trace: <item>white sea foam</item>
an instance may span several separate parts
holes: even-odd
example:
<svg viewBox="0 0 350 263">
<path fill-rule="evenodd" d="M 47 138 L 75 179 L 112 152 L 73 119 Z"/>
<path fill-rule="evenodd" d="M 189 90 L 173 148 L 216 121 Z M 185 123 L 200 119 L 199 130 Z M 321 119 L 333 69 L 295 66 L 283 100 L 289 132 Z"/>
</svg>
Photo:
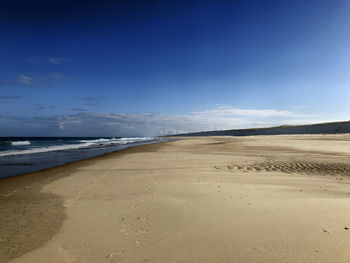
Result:
<svg viewBox="0 0 350 263">
<path fill-rule="evenodd" d="M 146 141 L 154 139 L 153 137 L 131 137 L 129 138 L 117 138 L 105 139 L 87 140 L 82 140 L 79 142 L 86 143 L 91 143 L 99 145 L 106 145 L 121 144 L 125 144 L 129 143 L 142 141 Z"/>
<path fill-rule="evenodd" d="M 122 138 L 118 139 L 114 138 L 110 139 L 83 140 L 82 140 L 77 144 L 69 144 L 53 146 L 45 147 L 41 147 L 22 150 L 11 150 L 0 152 L 0 157 L 5 156 L 21 155 L 30 154 L 49 152 L 58 151 L 70 150 L 87 148 L 116 145 L 122 145 L 130 143 L 137 142 L 153 140 L 153 137 L 136 137 L 134 138 Z M 29 145 L 27 144 L 16 144 L 19 145 Z"/>
<path fill-rule="evenodd" d="M 15 141 L 11 142 L 12 147 L 13 146 L 17 146 L 30 145 L 31 144 L 30 141 Z"/>
</svg>

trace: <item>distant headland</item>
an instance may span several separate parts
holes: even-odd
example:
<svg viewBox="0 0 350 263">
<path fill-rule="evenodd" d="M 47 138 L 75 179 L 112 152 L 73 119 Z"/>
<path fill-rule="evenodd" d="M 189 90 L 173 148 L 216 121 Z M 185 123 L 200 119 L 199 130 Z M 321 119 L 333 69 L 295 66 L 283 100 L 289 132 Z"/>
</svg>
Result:
<svg viewBox="0 0 350 263">
<path fill-rule="evenodd" d="M 262 128 L 235 129 L 229 130 L 208 131 L 187 133 L 173 135 L 169 135 L 169 137 L 178 136 L 241 136 L 266 135 L 280 135 L 287 134 L 285 135 L 302 134 L 337 134 L 350 133 L 350 121 L 345 121 L 341 122 L 322 123 L 306 125 L 285 125 L 272 127 Z"/>
</svg>

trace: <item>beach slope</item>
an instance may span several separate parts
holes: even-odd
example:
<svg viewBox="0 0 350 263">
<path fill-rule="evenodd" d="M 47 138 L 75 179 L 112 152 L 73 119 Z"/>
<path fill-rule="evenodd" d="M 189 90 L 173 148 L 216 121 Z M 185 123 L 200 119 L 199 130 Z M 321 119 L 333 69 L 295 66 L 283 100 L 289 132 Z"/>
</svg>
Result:
<svg viewBox="0 0 350 263">
<path fill-rule="evenodd" d="M 0 262 L 22 263 L 47 262 L 82 262 L 86 263 L 107 262 L 244 262 L 349 262 L 350 254 L 350 135 L 291 135 L 285 136 L 218 137 L 197 137 L 137 147 L 33 174 L 0 180 L 1 203 Z"/>
</svg>

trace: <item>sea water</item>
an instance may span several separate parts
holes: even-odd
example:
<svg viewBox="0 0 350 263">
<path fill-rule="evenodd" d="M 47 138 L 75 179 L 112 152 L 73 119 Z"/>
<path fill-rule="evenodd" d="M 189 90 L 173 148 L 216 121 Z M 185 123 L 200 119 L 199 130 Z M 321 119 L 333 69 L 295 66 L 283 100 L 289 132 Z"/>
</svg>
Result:
<svg viewBox="0 0 350 263">
<path fill-rule="evenodd" d="M 102 137 L 97 138 L 85 137 L 11 137 L 0 137 L 0 178 L 23 174 L 57 166 L 84 159 L 98 156 L 107 153 L 123 149 L 134 146 L 159 142 L 165 139 L 154 137 L 116 137 L 112 138 Z"/>
</svg>

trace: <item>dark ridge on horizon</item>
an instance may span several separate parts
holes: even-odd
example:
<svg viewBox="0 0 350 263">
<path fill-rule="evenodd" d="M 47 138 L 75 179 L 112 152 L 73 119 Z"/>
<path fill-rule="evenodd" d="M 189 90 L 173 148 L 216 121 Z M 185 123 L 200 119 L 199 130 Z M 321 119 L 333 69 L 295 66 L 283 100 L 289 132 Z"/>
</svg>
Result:
<svg viewBox="0 0 350 263">
<path fill-rule="evenodd" d="M 175 137 L 180 136 L 184 137 L 191 136 L 241 136 L 264 135 L 278 135 L 309 134 L 337 134 L 350 133 L 350 121 L 344 121 L 342 122 L 337 122 L 323 123 L 304 125 L 285 125 L 272 127 L 262 128 L 235 129 L 231 130 L 210 131 L 187 133 L 172 135 L 164 136 L 167 137 Z"/>
</svg>

